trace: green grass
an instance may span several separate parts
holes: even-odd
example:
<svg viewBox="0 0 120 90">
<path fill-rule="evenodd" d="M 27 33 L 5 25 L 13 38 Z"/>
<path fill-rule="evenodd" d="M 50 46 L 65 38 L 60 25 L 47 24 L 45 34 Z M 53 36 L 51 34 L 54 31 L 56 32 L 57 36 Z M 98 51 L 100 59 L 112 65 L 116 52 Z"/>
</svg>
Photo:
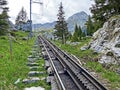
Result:
<svg viewBox="0 0 120 90">
<path fill-rule="evenodd" d="M 108 80 L 111 84 L 111 86 L 112 90 L 115 90 L 116 87 L 119 87 L 120 89 L 120 76 L 115 72 L 114 71 L 103 68 L 103 67 L 100 63 L 96 62 L 88 61 L 86 65 L 87 67 L 98 73 L 104 78 Z"/>
<path fill-rule="evenodd" d="M 98 54 L 94 54 L 92 50 L 88 49 L 90 50 L 82 51 L 81 52 L 80 47 L 86 44 L 88 44 L 91 39 L 90 38 L 86 38 L 86 40 L 81 41 L 79 45 L 76 45 L 74 46 L 66 44 L 66 45 L 61 44 L 59 41 L 56 41 L 54 42 L 57 46 L 71 54 L 73 54 L 78 57 L 80 58 L 81 62 L 85 62 L 87 64 L 82 65 L 87 68 L 88 68 L 93 71 L 94 71 L 99 74 L 100 74 L 101 77 L 105 79 L 109 82 L 110 82 L 111 85 L 110 88 L 113 88 L 109 90 L 115 90 L 116 87 L 120 88 L 120 76 L 115 72 L 111 70 L 107 69 L 106 69 L 99 63 L 88 59 L 92 58 L 96 58 L 100 55 Z M 87 59 L 84 59 L 85 58 Z"/>
<path fill-rule="evenodd" d="M 10 49 L 9 40 L 7 36 L 0 36 L 0 57 L 1 55 L 0 60 L 0 67 L 1 65 L 0 72 L 0 87 L 3 87 L 8 89 L 8 90 L 14 87 L 14 82 L 19 78 L 24 78 L 27 74 L 28 69 L 26 65 L 27 57 L 31 48 L 33 45 L 33 43 L 34 39 L 29 40 L 29 44 L 28 46 L 27 41 L 20 40 L 22 39 L 20 37 L 18 38 L 17 39 L 18 42 L 21 42 L 21 44 L 20 44 L 16 42 L 12 41 L 12 61 L 10 58 Z M 16 33 L 14 34 L 19 33 L 23 36 L 27 36 L 25 35 L 29 33 L 15 32 Z"/>
<path fill-rule="evenodd" d="M 81 51 L 80 48 L 84 45 L 86 45 L 90 42 L 91 38 L 86 38 L 86 39 L 81 41 L 80 44 L 76 45 L 63 44 L 62 45 L 60 41 L 56 41 L 54 42 L 57 46 L 66 51 L 77 56 L 78 57 L 82 58 L 87 56 L 90 57 L 88 56 L 92 57 L 96 57 L 97 53 L 96 56 L 94 53 L 93 55 L 93 50 L 91 50 Z"/>
<path fill-rule="evenodd" d="M 35 39 L 36 38 L 29 39 L 28 43 L 27 40 L 22 40 L 23 37 L 27 37 L 28 36 L 28 32 L 24 32 L 18 31 L 20 32 L 12 32 L 13 36 L 16 38 L 16 42 L 15 40 L 12 40 L 12 61 L 10 58 L 10 48 L 8 36 L 0 36 L 0 90 L 2 89 L 3 90 L 21 90 L 25 87 L 28 86 L 20 82 L 20 84 L 14 85 L 14 83 L 19 77 L 22 80 L 28 77 L 28 72 L 30 71 L 27 65 L 27 58 L 30 54 L 30 52 L 33 46 Z M 45 83 L 45 81 L 41 81 L 40 83 L 34 85 L 39 85 L 44 87 L 47 89 L 45 90 L 49 90 L 50 86 Z M 42 63 L 43 65 L 44 61 L 42 60 L 41 60 L 40 64 Z M 40 66 L 42 69 L 42 70 L 46 71 L 43 69 L 45 68 Z M 46 72 L 43 76 L 47 76 Z M 27 85 L 29 86 L 33 85 L 32 83 L 31 85 Z M 19 42 L 21 43 L 18 43 Z"/>
</svg>

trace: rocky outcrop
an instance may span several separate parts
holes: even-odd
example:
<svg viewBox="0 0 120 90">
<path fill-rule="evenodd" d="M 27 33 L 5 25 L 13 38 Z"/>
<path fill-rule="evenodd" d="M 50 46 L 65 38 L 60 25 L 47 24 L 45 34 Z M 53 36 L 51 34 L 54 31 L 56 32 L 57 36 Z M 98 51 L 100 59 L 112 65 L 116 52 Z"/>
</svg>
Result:
<svg viewBox="0 0 120 90">
<path fill-rule="evenodd" d="M 104 63 L 111 63 L 115 64 L 120 63 L 120 16 L 116 16 L 111 18 L 106 22 L 104 23 L 103 27 L 98 30 L 96 30 L 98 31 L 94 33 L 92 42 L 90 44 L 91 49 L 95 50 L 96 52 L 101 53 L 101 57 L 99 62 Z"/>
</svg>

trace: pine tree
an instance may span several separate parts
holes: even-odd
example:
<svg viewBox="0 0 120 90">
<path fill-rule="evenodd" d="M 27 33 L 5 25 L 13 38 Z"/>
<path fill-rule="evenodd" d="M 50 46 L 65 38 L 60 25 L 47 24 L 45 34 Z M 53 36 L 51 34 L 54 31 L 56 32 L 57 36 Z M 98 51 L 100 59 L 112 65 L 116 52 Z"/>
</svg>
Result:
<svg viewBox="0 0 120 90">
<path fill-rule="evenodd" d="M 8 16 L 7 11 L 8 13 L 8 7 L 5 7 L 6 4 L 7 6 L 7 1 L 5 0 L 0 0 L 0 14 L 1 12 L 0 17 L 0 35 L 2 35 L 6 34 L 8 30 L 7 30 L 9 27 L 8 22 L 7 19 L 8 21 Z"/>
<path fill-rule="evenodd" d="M 81 40 L 82 38 L 82 32 L 83 34 L 81 27 L 79 25 L 78 32 L 78 40 Z"/>
<path fill-rule="evenodd" d="M 95 24 L 98 26 L 95 28 L 98 28 L 102 26 L 105 21 L 106 21 L 111 17 L 115 15 L 119 15 L 120 13 L 120 7 L 119 3 L 120 5 L 120 0 L 94 0 L 95 4 L 91 6 L 93 7 L 90 8 L 92 14 L 94 15 L 92 16 L 95 22 Z"/>
<path fill-rule="evenodd" d="M 67 24 L 65 20 L 65 18 L 63 8 L 62 3 L 61 1 L 60 6 L 58 12 L 60 12 L 56 15 L 58 16 L 57 25 L 56 23 L 55 28 L 56 30 L 54 34 L 60 39 L 62 39 L 62 44 L 65 44 L 67 39 L 68 39 L 68 38 L 70 34 L 68 31 Z"/>
<path fill-rule="evenodd" d="M 82 37 L 85 37 L 85 33 L 83 32 L 82 31 L 81 27 L 80 26 L 78 27 L 76 23 L 74 31 L 72 38 L 72 41 L 78 41 L 82 40 Z"/>
<path fill-rule="evenodd" d="M 86 36 L 85 32 L 82 32 L 82 33 L 81 37 L 82 35 L 82 40 L 85 39 Z"/>
<path fill-rule="evenodd" d="M 88 36 L 92 36 L 92 35 L 96 30 L 94 28 L 93 23 L 90 16 L 89 15 L 88 20 L 86 23 L 87 27 L 87 34 Z"/>
<path fill-rule="evenodd" d="M 28 19 L 27 14 L 23 6 L 22 8 L 18 14 L 16 20 L 15 21 L 15 25 L 21 27 L 18 29 L 22 29 L 22 25 L 26 23 L 27 23 Z"/>
<path fill-rule="evenodd" d="M 74 31 L 72 38 L 72 41 L 79 41 L 78 35 L 79 31 L 78 33 L 78 27 L 76 23 Z"/>
</svg>

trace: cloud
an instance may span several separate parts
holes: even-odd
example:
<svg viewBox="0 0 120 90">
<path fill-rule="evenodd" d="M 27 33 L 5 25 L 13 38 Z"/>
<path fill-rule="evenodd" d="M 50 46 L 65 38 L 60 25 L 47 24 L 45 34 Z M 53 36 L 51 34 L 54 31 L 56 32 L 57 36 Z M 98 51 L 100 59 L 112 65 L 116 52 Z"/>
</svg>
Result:
<svg viewBox="0 0 120 90">
<path fill-rule="evenodd" d="M 57 20 L 57 15 L 60 2 L 62 1 L 63 3 L 65 14 L 66 19 L 70 16 L 76 13 L 81 11 L 85 11 L 88 14 L 90 14 L 89 8 L 93 2 L 92 2 L 89 0 L 40 0 L 43 1 L 43 7 L 38 4 L 32 4 L 32 13 L 33 13 L 32 15 L 33 23 L 40 23 L 47 22 L 52 21 L 50 22 Z M 12 0 L 8 0 L 9 4 L 10 11 L 9 14 L 12 18 L 11 18 L 13 21 L 13 16 L 15 18 L 21 9 L 22 7 L 23 6 L 26 10 L 29 18 L 29 4 L 30 0 L 18 0 L 20 1 Z"/>
<path fill-rule="evenodd" d="M 91 1 L 89 0 L 74 0 L 76 1 L 72 0 L 67 1 L 69 0 L 50 0 L 52 1 L 49 0 L 49 4 L 48 2 L 46 9 L 44 6 L 44 15 L 47 19 L 48 17 L 50 21 L 56 20 L 57 19 L 57 15 L 60 2 L 62 1 L 64 7 L 65 15 L 66 19 L 72 15 L 78 12 L 83 11 L 84 11 L 88 14 L 90 14 L 89 8 L 91 5 Z"/>
<path fill-rule="evenodd" d="M 41 17 L 38 15 L 34 15 L 33 18 L 33 23 L 43 23 L 50 22 L 50 21 L 47 17 L 41 16 Z"/>
</svg>

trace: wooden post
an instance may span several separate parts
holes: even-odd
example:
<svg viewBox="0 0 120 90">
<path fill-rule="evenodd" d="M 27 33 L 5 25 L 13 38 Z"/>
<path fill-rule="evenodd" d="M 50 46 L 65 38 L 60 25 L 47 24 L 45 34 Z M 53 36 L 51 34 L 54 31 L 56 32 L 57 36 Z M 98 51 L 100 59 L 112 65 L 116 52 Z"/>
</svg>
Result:
<svg viewBox="0 0 120 90">
<path fill-rule="evenodd" d="M 12 60 L 12 41 L 10 33 L 9 34 L 9 38 L 10 50 L 10 60 Z"/>
</svg>

